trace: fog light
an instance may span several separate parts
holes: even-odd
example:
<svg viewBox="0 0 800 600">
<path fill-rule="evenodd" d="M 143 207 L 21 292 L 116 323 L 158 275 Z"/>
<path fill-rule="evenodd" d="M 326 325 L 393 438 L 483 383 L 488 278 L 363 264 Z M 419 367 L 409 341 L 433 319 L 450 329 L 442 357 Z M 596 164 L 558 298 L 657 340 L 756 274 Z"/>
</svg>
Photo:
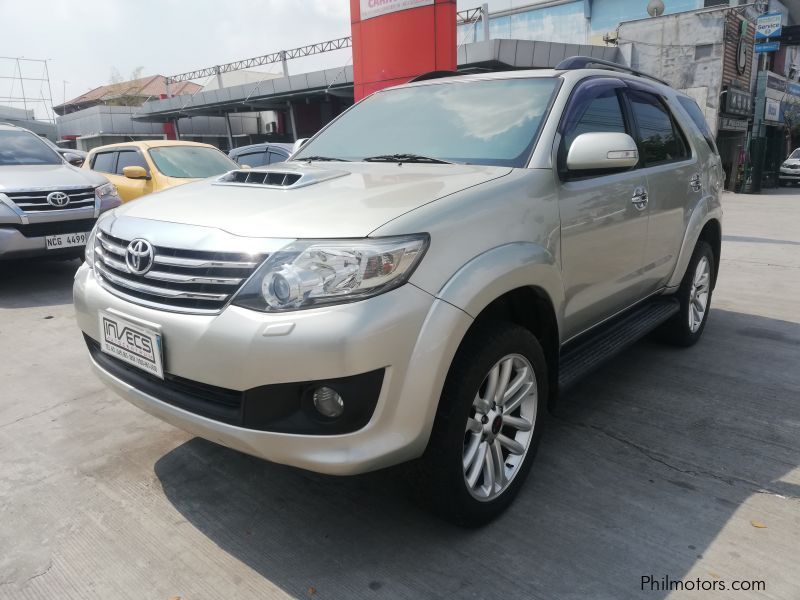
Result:
<svg viewBox="0 0 800 600">
<path fill-rule="evenodd" d="M 343 413 L 344 405 L 342 397 L 334 390 L 325 386 L 315 389 L 313 396 L 313 400 L 314 406 L 319 413 L 328 418 L 337 418 Z"/>
</svg>

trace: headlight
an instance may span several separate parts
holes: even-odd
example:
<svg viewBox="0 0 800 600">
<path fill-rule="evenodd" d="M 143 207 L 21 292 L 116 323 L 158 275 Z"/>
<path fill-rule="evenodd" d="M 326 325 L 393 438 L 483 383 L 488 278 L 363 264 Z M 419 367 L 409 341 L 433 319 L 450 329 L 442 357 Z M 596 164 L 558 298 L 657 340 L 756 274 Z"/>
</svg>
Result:
<svg viewBox="0 0 800 600">
<path fill-rule="evenodd" d="M 95 192 L 97 197 L 101 200 L 112 199 L 118 198 L 118 194 L 116 186 L 112 183 L 109 182 L 100 186 L 96 188 Z"/>
<path fill-rule="evenodd" d="M 277 312 L 303 309 L 323 305 L 356 301 L 377 295 L 398 287 L 407 281 L 427 249 L 429 238 L 427 234 L 382 238 L 346 240 L 299 240 L 286 246 L 268 258 L 239 292 L 233 302 L 234 305 L 267 312 Z"/>
</svg>

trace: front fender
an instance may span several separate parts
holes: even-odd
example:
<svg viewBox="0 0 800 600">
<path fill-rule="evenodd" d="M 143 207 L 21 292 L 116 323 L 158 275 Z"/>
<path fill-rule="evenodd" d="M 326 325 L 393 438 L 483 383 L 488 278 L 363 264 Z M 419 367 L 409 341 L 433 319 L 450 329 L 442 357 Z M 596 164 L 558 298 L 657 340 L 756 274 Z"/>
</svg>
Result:
<svg viewBox="0 0 800 600">
<path fill-rule="evenodd" d="M 515 242 L 492 248 L 473 258 L 458 270 L 442 287 L 435 296 L 461 309 L 474 318 L 493 301 L 504 294 L 516 289 L 531 286 L 540 288 L 548 297 L 553 306 L 558 324 L 558 331 L 562 331 L 561 320 L 563 314 L 564 294 L 560 270 L 555 257 L 543 246 L 528 242 Z"/>
<path fill-rule="evenodd" d="M 707 194 L 699 199 L 691 212 L 685 231 L 675 268 L 666 285 L 667 289 L 673 289 L 679 286 L 690 261 L 701 232 L 707 223 L 713 219 L 722 222 L 722 207 L 718 195 Z"/>
</svg>

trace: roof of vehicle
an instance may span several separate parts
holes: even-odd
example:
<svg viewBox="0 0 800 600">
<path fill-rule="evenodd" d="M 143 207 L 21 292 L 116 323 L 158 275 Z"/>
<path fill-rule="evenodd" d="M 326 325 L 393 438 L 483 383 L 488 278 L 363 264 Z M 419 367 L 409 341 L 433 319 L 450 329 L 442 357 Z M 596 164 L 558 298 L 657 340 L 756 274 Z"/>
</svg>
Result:
<svg viewBox="0 0 800 600">
<path fill-rule="evenodd" d="M 273 142 L 265 142 L 237 147 L 231 150 L 229 154 L 238 154 L 250 151 L 255 151 L 272 148 L 278 148 L 286 151 L 291 154 L 293 144 L 289 143 Z"/>
<path fill-rule="evenodd" d="M 105 145 L 94 148 L 90 151 L 94 153 L 111 149 L 124 147 L 128 148 L 132 147 L 144 149 L 173 146 L 188 146 L 216 148 L 209 144 L 188 141 L 176 140 L 143 140 L 141 141 L 134 141 Z"/>
</svg>

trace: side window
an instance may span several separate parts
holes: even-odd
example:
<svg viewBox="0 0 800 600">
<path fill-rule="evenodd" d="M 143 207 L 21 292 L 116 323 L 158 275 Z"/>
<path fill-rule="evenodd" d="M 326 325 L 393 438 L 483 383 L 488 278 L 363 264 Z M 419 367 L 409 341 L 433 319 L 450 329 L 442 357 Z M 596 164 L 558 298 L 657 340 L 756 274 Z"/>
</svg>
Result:
<svg viewBox="0 0 800 600">
<path fill-rule="evenodd" d="M 689 151 L 682 134 L 678 129 L 671 115 L 666 107 L 658 97 L 652 94 L 631 89 L 628 94 L 633 115 L 638 127 L 638 142 L 642 150 L 647 166 L 651 166 L 685 159 L 689 157 Z"/>
<path fill-rule="evenodd" d="M 148 166 L 143 156 L 136 150 L 128 150 L 124 151 L 120 151 L 115 172 L 121 176 L 123 173 L 123 168 L 130 166 L 140 166 L 149 172 Z"/>
<path fill-rule="evenodd" d="M 270 151 L 269 154 L 269 163 L 271 164 L 276 163 L 285 162 L 288 157 L 278 152 Z"/>
<path fill-rule="evenodd" d="M 117 152 L 102 152 L 96 154 L 93 159 L 91 167 L 94 170 L 106 173 L 114 173 L 116 164 Z"/>
<path fill-rule="evenodd" d="M 687 112 L 695 125 L 701 133 L 714 154 L 719 154 L 709 127 L 700 108 L 694 100 L 688 97 L 679 96 L 678 100 L 681 105 Z"/>
<path fill-rule="evenodd" d="M 580 134 L 596 132 L 610 132 L 627 133 L 626 126 L 619 95 L 623 85 L 621 82 L 599 79 L 586 81 L 576 89 L 565 112 L 560 126 L 561 142 L 558 151 L 558 169 L 562 177 L 566 177 L 566 158 L 573 142 Z M 595 176 L 606 175 L 605 171 L 591 174 Z"/>
<path fill-rule="evenodd" d="M 244 154 L 239 155 L 236 160 L 240 165 L 246 165 L 253 167 L 263 166 L 267 164 L 267 153 L 263 151 Z"/>
</svg>

